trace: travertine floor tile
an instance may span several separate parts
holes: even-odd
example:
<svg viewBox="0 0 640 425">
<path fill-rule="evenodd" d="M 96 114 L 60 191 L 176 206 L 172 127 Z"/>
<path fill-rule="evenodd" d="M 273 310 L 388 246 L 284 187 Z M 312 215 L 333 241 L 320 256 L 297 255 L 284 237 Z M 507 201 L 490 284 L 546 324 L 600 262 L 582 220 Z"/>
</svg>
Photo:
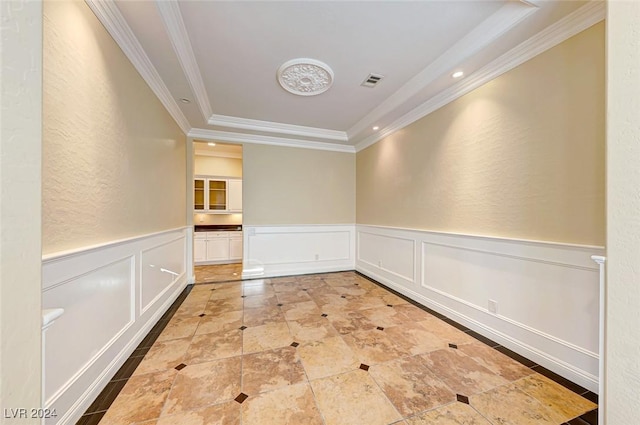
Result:
<svg viewBox="0 0 640 425">
<path fill-rule="evenodd" d="M 455 402 L 436 409 L 413 417 L 406 420 L 407 425 L 431 425 L 435 424 L 440 425 L 493 425 L 470 406 L 463 403 Z"/>
<path fill-rule="evenodd" d="M 445 342 L 458 345 L 475 343 L 477 340 L 466 333 L 433 316 L 429 315 L 427 320 L 417 322 L 429 332 L 435 335 Z"/>
<path fill-rule="evenodd" d="M 532 374 L 534 372 L 520 363 L 514 360 L 494 349 L 480 342 L 475 342 L 471 344 L 460 345 L 459 350 L 471 357 L 477 362 L 488 369 L 498 374 L 509 381 L 514 381 Z"/>
<path fill-rule="evenodd" d="M 381 363 L 405 356 L 410 355 L 409 351 L 400 347 L 387 336 L 384 330 L 379 330 L 376 328 L 368 330 L 359 330 L 343 336 L 344 340 L 354 352 L 359 360 L 363 363 L 370 365 Z"/>
<path fill-rule="evenodd" d="M 389 399 L 401 414 L 406 417 L 452 402 L 456 400 L 456 394 L 430 371 L 424 359 L 418 356 L 404 358 L 373 366 L 369 370 L 370 374 L 380 386 Z"/>
<path fill-rule="evenodd" d="M 281 308 L 285 316 L 286 320 L 296 320 L 307 319 L 313 317 L 321 317 L 322 312 L 314 301 L 306 301 L 308 302 L 295 303 L 283 305 Z"/>
<path fill-rule="evenodd" d="M 128 425 L 132 423 L 145 421 L 159 417 L 161 412 L 162 407 L 166 399 L 177 372 L 176 370 L 172 369 L 161 372 L 132 377 L 127 383 L 107 412 L 100 422 L 102 425 Z"/>
<path fill-rule="evenodd" d="M 285 386 L 297 384 L 306 381 L 304 369 L 300 361 L 296 348 L 290 346 L 282 348 L 243 356 L 242 371 L 242 392 L 252 396 L 263 392 L 270 391 Z"/>
<path fill-rule="evenodd" d="M 220 404 L 195 410 L 187 411 L 172 415 L 162 417 L 157 421 L 157 425 L 240 425 L 240 406 L 236 401 L 231 401 Z"/>
<path fill-rule="evenodd" d="M 254 295 L 250 296 L 246 296 L 244 299 L 244 309 L 263 308 L 273 308 L 277 307 L 278 301 L 277 297 L 274 295 Z"/>
<path fill-rule="evenodd" d="M 183 338 L 174 340 L 160 341 L 156 341 L 132 375 L 140 375 L 148 373 L 162 371 L 173 368 L 181 363 L 190 344 L 192 338 Z"/>
<path fill-rule="evenodd" d="M 360 310 L 358 313 L 364 316 L 377 326 L 388 327 L 399 325 L 408 322 L 406 316 L 398 312 L 397 308 L 385 306 L 384 307 Z"/>
<path fill-rule="evenodd" d="M 288 304 L 304 302 L 311 301 L 311 297 L 306 293 L 308 291 L 300 290 L 298 291 L 293 291 L 283 292 L 277 293 L 277 297 L 279 302 L 283 304 Z"/>
<path fill-rule="evenodd" d="M 167 325 L 158 338 L 157 341 L 162 341 L 174 339 L 187 338 L 193 336 L 200 322 L 201 318 L 197 316 L 193 317 L 183 317 L 179 316 L 171 319 L 171 320 Z"/>
<path fill-rule="evenodd" d="M 199 335 L 218 332 L 225 332 L 233 329 L 237 329 L 241 327 L 243 323 L 243 313 L 242 309 L 237 311 L 234 311 L 217 314 L 209 314 L 201 318 L 198 328 L 196 330 L 195 335 Z"/>
<path fill-rule="evenodd" d="M 347 310 L 329 314 L 328 313 L 327 318 L 332 324 L 338 333 L 345 335 L 358 330 L 367 330 L 375 328 L 383 325 L 378 325 L 367 317 L 364 312 L 369 310 L 357 311 L 352 311 Z"/>
<path fill-rule="evenodd" d="M 223 358 L 238 356 L 242 354 L 242 331 L 239 329 L 234 329 L 223 333 L 213 333 L 198 335 L 193 338 L 184 358 L 184 363 L 188 364 L 203 363 Z"/>
<path fill-rule="evenodd" d="M 337 336 L 338 334 L 331 324 L 326 318 L 320 316 L 292 321 L 287 321 L 293 339 L 297 342 L 305 342 L 318 340 L 333 336 Z"/>
<path fill-rule="evenodd" d="M 310 380 L 345 372 L 355 370 L 361 363 L 353 352 L 341 338 L 337 336 L 315 341 L 301 344 L 298 348 L 298 352 L 308 377 Z"/>
<path fill-rule="evenodd" d="M 317 409 L 308 383 L 301 383 L 289 386 L 248 398 L 241 406 L 243 425 L 323 425 L 323 421 Z"/>
<path fill-rule="evenodd" d="M 192 365 L 188 365 L 179 372 L 171 389 L 163 412 L 163 416 L 195 409 L 232 400 L 240 393 L 241 367 L 241 357 L 232 357 L 211 362 Z"/>
<path fill-rule="evenodd" d="M 387 425 L 403 418 L 394 408 L 368 373 L 362 370 L 357 370 L 351 372 L 316 380 L 311 383 L 319 408 L 324 418 L 326 425 L 353 425 L 357 424 L 378 425 Z"/>
<path fill-rule="evenodd" d="M 248 327 L 252 327 L 264 325 L 270 323 L 285 322 L 285 316 L 278 305 L 269 307 L 244 309 L 243 324 Z"/>
<path fill-rule="evenodd" d="M 480 365 L 471 358 L 458 350 L 449 348 L 420 355 L 427 361 L 427 365 L 435 375 L 443 381 L 446 385 L 457 393 L 467 396 L 488 390 L 504 384 L 509 383 L 505 379 L 484 367 Z"/>
<path fill-rule="evenodd" d="M 195 275 L 195 279 L 197 283 L 206 282 L 220 282 L 232 280 L 239 280 L 242 276 L 242 263 L 235 263 L 233 264 L 207 265 L 197 266 L 194 267 Z"/>
<path fill-rule="evenodd" d="M 514 383 L 515 387 L 535 398 L 550 409 L 553 413 L 554 418 L 563 422 L 572 419 L 596 408 L 597 405 L 575 393 L 539 374 L 535 373 Z"/>
<path fill-rule="evenodd" d="M 396 344 L 411 354 L 419 354 L 429 352 L 448 347 L 447 343 L 435 335 L 429 332 L 422 326 L 416 323 L 407 322 L 403 324 L 385 328 L 385 332 L 390 339 Z"/>
<path fill-rule="evenodd" d="M 210 315 L 220 315 L 218 314 L 234 311 L 238 311 L 243 309 L 243 303 L 244 299 L 240 296 L 236 296 L 238 297 L 215 299 L 212 297 L 205 307 L 205 314 Z"/>
<path fill-rule="evenodd" d="M 553 424 L 557 425 L 562 422 L 557 420 L 549 409 L 536 399 L 521 391 L 513 384 L 513 383 L 508 385 L 502 386 L 481 394 L 475 395 L 470 397 L 470 404 L 474 408 L 491 422 L 498 424 L 539 425 Z"/>
<path fill-rule="evenodd" d="M 254 327 L 249 327 L 243 331 L 243 351 L 245 354 L 255 352 L 265 351 L 290 345 L 293 341 L 289 328 L 286 322 L 276 322 Z"/>
</svg>

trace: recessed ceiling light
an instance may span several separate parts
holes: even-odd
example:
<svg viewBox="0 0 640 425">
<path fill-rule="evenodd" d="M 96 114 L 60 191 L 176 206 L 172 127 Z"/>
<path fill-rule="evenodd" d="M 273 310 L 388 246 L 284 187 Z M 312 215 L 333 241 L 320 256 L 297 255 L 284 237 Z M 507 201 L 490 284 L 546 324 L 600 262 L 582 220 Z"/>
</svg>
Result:
<svg viewBox="0 0 640 425">
<path fill-rule="evenodd" d="M 457 71 L 452 74 L 453 79 L 454 78 L 459 78 L 463 76 L 464 74 L 464 72 L 462 71 Z"/>
<path fill-rule="evenodd" d="M 379 126 L 374 126 L 372 129 L 375 131 L 377 131 L 379 128 Z"/>
<path fill-rule="evenodd" d="M 213 142 L 209 142 L 208 145 L 209 146 L 215 147 L 216 145 L 217 144 Z"/>
<path fill-rule="evenodd" d="M 181 98 L 180 101 L 185 104 L 189 104 L 191 101 L 189 99 L 185 98 Z"/>
</svg>

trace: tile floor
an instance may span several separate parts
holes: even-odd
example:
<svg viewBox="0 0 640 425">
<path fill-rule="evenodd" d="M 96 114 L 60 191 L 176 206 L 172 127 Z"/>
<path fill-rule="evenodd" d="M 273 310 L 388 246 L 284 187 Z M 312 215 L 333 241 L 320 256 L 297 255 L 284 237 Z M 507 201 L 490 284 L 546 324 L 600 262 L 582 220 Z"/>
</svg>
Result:
<svg viewBox="0 0 640 425">
<path fill-rule="evenodd" d="M 79 424 L 122 425 L 213 425 L 335 425 L 442 424 L 489 425 L 596 424 L 597 409 L 595 395 L 438 314 L 426 311 L 352 271 L 340 273 L 214 284 L 195 285 L 183 300 L 179 300 L 146 340 L 130 360 L 119 373 L 129 379 L 113 380 L 110 399 L 115 400 L 108 410 L 83 416 Z M 94 409 L 105 408 L 99 399 Z"/>
<path fill-rule="evenodd" d="M 240 280 L 242 277 L 242 263 L 235 263 L 232 264 L 194 266 L 195 278 L 195 283 L 206 283 L 223 282 Z"/>
</svg>

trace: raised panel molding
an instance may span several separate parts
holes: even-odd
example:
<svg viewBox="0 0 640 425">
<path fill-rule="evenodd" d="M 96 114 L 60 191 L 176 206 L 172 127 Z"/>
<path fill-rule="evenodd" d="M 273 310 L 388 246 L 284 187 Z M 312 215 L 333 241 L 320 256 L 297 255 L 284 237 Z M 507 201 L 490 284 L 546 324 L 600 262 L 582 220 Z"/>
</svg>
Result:
<svg viewBox="0 0 640 425">
<path fill-rule="evenodd" d="M 603 247 L 585 246 L 445 233 L 374 226 L 358 225 L 356 229 L 358 244 L 356 270 L 441 313 L 585 387 L 593 391 L 598 392 L 599 356 L 599 267 L 590 260 L 591 254 L 601 255 L 604 251 Z M 407 265 L 416 260 L 417 285 L 398 273 L 379 266 L 372 258 L 380 259 L 382 265 L 403 254 Z M 389 245 L 379 244 L 380 240 L 413 241 L 414 250 L 389 249 Z M 488 310 L 488 299 L 499 301 L 496 314 Z"/>
<path fill-rule="evenodd" d="M 43 282 L 42 297 L 44 309 L 64 308 L 64 314 L 48 327 L 43 336 L 45 350 L 43 371 L 44 407 L 57 410 L 58 417 L 45 420 L 46 425 L 70 425 L 76 422 L 152 327 L 187 285 L 187 246 L 190 242 L 192 227 L 184 227 L 49 255 L 43 257 Z M 142 288 L 147 285 L 147 294 Z"/>
<path fill-rule="evenodd" d="M 243 231 L 244 243 L 243 278 L 253 278 L 352 270 L 355 266 L 355 225 L 297 225 L 259 226 L 243 225 Z"/>
</svg>

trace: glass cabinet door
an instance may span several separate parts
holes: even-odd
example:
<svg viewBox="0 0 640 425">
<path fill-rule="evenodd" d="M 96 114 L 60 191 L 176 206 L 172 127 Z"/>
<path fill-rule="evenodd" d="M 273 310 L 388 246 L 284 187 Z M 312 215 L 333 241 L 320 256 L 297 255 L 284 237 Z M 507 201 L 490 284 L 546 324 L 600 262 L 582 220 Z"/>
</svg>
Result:
<svg viewBox="0 0 640 425">
<path fill-rule="evenodd" d="M 208 210 L 227 210 L 227 180 L 208 180 Z"/>
<path fill-rule="evenodd" d="M 194 179 L 194 210 L 205 210 L 205 179 Z"/>
</svg>

